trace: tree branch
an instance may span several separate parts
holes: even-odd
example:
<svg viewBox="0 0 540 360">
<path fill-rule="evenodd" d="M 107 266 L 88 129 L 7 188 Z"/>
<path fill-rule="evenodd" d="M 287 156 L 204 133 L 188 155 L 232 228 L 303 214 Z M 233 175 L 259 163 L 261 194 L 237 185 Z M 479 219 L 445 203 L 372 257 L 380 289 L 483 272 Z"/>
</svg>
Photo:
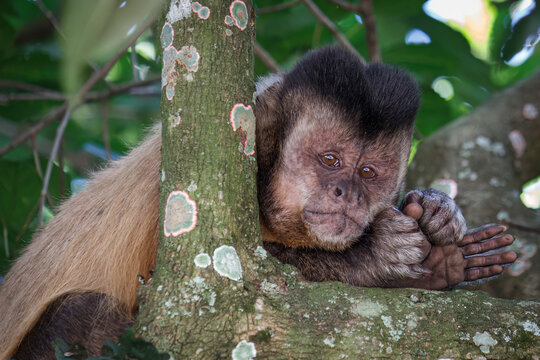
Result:
<svg viewBox="0 0 540 360">
<path fill-rule="evenodd" d="M 375 62 L 381 62 L 381 56 L 378 44 L 377 34 L 376 27 L 376 23 L 373 10 L 372 0 L 362 0 L 361 13 L 363 17 L 366 30 L 366 41 L 367 43 L 370 61 Z"/>
<path fill-rule="evenodd" d="M 53 148 L 50 155 L 47 167 L 43 181 L 43 185 L 42 190 L 40 196 L 40 206 L 38 216 L 38 225 L 42 225 L 43 215 L 43 209 L 45 205 L 45 200 L 48 193 L 48 188 L 52 171 L 53 164 L 58 152 L 63 136 L 66 127 L 71 113 L 71 108 L 68 107 L 65 112 L 62 120 L 58 128 L 54 143 Z"/>
<path fill-rule="evenodd" d="M 375 62 L 381 61 L 381 57 L 378 42 L 376 28 L 376 24 L 373 11 L 372 0 L 362 0 L 361 2 L 353 4 L 343 0 L 326 0 L 345 10 L 361 15 L 366 31 L 366 43 L 367 43 L 370 61 Z"/>
<path fill-rule="evenodd" d="M 295 6 L 299 4 L 301 0 L 294 0 L 287 3 L 280 4 L 272 6 L 270 6 L 262 8 L 256 10 L 256 14 L 259 15 L 275 12 L 287 9 Z"/>
<path fill-rule="evenodd" d="M 106 158 L 109 162 L 111 159 L 111 154 L 110 141 L 108 129 L 107 103 L 105 100 L 102 100 L 101 103 L 100 111 L 102 120 L 102 136 L 104 145 L 106 152 Z"/>
<path fill-rule="evenodd" d="M 328 28 L 335 38 L 346 48 L 352 52 L 358 55 L 362 62 L 365 63 L 366 61 L 354 47 L 340 31 L 334 23 L 314 4 L 312 0 L 302 0 L 307 7 L 324 26 Z"/>
<path fill-rule="evenodd" d="M 146 87 L 159 81 L 160 77 L 156 75 L 145 80 L 137 82 L 131 82 L 126 84 L 120 85 L 108 90 L 89 94 L 83 99 L 83 103 L 86 103 L 100 101 L 108 99 L 117 95 L 134 93 L 136 89 Z M 38 123 L 33 126 L 27 131 L 20 135 L 9 144 L 0 149 L 0 156 L 2 156 L 11 150 L 39 132 L 45 127 L 64 114 L 67 108 L 67 102 L 51 112 Z M 4 85 L 8 82 L 0 82 L 0 86 Z"/>
<path fill-rule="evenodd" d="M 267 68 L 273 72 L 277 72 L 275 73 L 281 72 L 281 69 L 277 63 L 265 49 L 257 42 L 256 42 L 254 46 L 254 51 L 256 56 L 264 63 Z"/>
<path fill-rule="evenodd" d="M 57 108 L 52 111 L 38 123 L 31 127 L 29 130 L 15 138 L 12 142 L 0 149 L 0 156 L 1 156 L 7 153 L 30 137 L 35 135 L 45 127 L 64 114 L 68 107 L 67 103 L 64 103 L 63 105 Z"/>
<path fill-rule="evenodd" d="M 64 39 L 66 37 L 60 27 L 59 23 L 54 15 L 45 5 L 42 1 L 43 0 L 34 0 L 35 3 L 55 29 Z"/>
</svg>

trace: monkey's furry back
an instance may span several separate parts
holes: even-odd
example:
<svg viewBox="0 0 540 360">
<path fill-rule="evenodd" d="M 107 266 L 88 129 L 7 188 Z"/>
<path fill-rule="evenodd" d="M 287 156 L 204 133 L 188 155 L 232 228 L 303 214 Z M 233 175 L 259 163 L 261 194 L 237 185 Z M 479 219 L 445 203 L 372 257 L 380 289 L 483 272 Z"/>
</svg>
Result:
<svg viewBox="0 0 540 360">
<path fill-rule="evenodd" d="M 88 188 L 65 202 L 56 216 L 40 231 L 35 235 L 32 242 L 13 266 L 0 287 L 0 359 L 10 358 L 26 334 L 36 323 L 49 304 L 61 295 L 69 293 L 92 292 L 108 294 L 133 310 L 137 305 L 135 296 L 138 283 L 137 274 L 146 274 L 154 265 L 158 234 L 159 172 L 161 157 L 161 140 L 158 126 L 144 143 L 131 151 L 130 155 L 113 163 L 89 182 Z"/>
</svg>

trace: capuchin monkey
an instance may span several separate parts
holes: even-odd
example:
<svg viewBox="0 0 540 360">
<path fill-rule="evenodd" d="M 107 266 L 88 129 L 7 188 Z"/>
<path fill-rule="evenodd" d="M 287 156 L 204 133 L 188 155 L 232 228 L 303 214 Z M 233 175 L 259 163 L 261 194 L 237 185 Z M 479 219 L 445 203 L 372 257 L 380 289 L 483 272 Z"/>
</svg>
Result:
<svg viewBox="0 0 540 360">
<path fill-rule="evenodd" d="M 461 282 L 485 278 L 501 273 L 503 264 L 511 263 L 517 256 L 512 252 L 487 255 L 481 253 L 510 245 L 514 240 L 501 225 L 488 225 L 465 234 L 466 226 L 461 212 L 452 199 L 435 190 L 413 191 L 406 195 L 399 210 L 395 207 L 404 179 L 419 96 L 415 83 L 401 70 L 381 64 L 363 65 L 356 56 L 344 49 L 333 47 L 309 53 L 290 72 L 265 78 L 257 84 L 257 134 L 258 188 L 261 228 L 265 248 L 283 262 L 295 265 L 306 279 L 316 281 L 336 280 L 358 286 L 407 287 L 443 289 Z M 115 340 L 134 320 L 137 310 L 138 273 L 146 276 L 154 266 L 159 229 L 158 216 L 161 139 L 157 131 L 128 155 L 94 176 L 86 189 L 65 202 L 56 216 L 36 234 L 31 244 L 13 266 L 0 290 L 0 359 L 54 359 L 51 342 L 57 338 L 83 344 L 91 356 L 97 356 L 106 340 Z"/>
</svg>

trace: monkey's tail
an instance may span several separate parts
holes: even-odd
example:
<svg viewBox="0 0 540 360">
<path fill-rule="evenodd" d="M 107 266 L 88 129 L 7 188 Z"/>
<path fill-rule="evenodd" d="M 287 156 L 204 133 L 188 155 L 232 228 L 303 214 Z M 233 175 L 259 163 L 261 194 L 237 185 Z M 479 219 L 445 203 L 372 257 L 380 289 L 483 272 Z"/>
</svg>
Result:
<svg viewBox="0 0 540 360">
<path fill-rule="evenodd" d="M 37 322 L 50 303 L 60 296 L 70 293 L 85 292 L 105 293 L 131 309 L 136 309 L 136 289 L 139 284 L 137 274 L 145 276 L 154 265 L 158 233 L 159 171 L 161 156 L 161 139 L 156 126 L 153 135 L 128 155 L 94 176 L 87 189 L 69 199 L 62 205 L 57 215 L 40 231 L 36 234 L 33 241 L 14 265 L 0 288 L 0 360 L 12 356 L 25 336 Z"/>
</svg>

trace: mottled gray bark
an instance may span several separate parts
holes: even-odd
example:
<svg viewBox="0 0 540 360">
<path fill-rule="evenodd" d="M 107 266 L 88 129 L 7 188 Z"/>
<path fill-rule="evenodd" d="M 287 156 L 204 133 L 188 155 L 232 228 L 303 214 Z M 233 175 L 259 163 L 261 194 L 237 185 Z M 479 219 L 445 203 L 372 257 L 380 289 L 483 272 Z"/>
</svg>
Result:
<svg viewBox="0 0 540 360">
<path fill-rule="evenodd" d="M 492 97 L 488 102 L 430 136 L 420 144 L 408 174 L 407 185 L 412 188 L 437 186 L 458 191 L 455 199 L 462 209 L 468 224 L 472 227 L 492 222 L 507 224 L 517 240 L 512 248 L 521 256 L 500 278 L 483 283 L 479 287 L 496 296 L 521 299 L 540 299 L 540 255 L 537 251 L 540 241 L 540 211 L 525 207 L 519 197 L 524 183 L 540 175 L 540 71 L 526 80 Z"/>
</svg>

